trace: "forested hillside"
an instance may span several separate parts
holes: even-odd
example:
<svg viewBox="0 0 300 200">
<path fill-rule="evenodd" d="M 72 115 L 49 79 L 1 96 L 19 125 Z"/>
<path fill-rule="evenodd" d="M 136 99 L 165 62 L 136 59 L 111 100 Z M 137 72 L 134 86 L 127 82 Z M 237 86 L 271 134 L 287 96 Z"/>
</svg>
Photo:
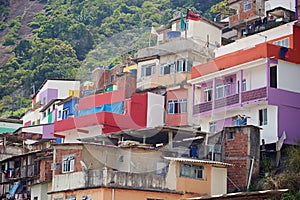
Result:
<svg viewBox="0 0 300 200">
<path fill-rule="evenodd" d="M 15 115 L 19 115 L 22 111 L 18 112 L 11 112 L 23 107 L 27 106 L 34 87 L 38 87 L 45 79 L 50 77 L 65 78 L 74 78 L 77 73 L 77 69 L 81 66 L 89 52 L 102 44 L 102 42 L 113 36 L 116 37 L 120 33 L 133 29 L 146 30 L 141 28 L 157 27 L 164 24 L 168 24 L 176 10 L 185 12 L 187 8 L 208 18 L 212 17 L 209 11 L 211 6 L 221 1 L 219 0 L 188 0 L 184 1 L 180 0 L 153 0 L 149 1 L 139 0 L 117 0 L 113 1 L 103 0 L 7 0 L 0 0 L 0 37 L 1 41 L 0 62 L 0 116 L 4 112 Z M 98 63 L 89 63 L 92 67 L 96 67 Z M 6 61 L 6 55 L 10 55 L 10 58 Z"/>
</svg>

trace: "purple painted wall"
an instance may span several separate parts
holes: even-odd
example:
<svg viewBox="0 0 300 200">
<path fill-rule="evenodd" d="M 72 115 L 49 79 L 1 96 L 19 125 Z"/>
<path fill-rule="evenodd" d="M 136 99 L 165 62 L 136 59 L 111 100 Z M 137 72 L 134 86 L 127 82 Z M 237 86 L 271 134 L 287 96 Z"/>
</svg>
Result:
<svg viewBox="0 0 300 200">
<path fill-rule="evenodd" d="M 53 99 L 57 99 L 58 95 L 58 91 L 57 89 L 53 89 L 49 88 L 50 89 L 47 89 L 39 94 L 39 99 L 43 105 L 43 102 L 44 104 L 43 99 L 46 98 L 46 100 L 45 105 L 51 101 Z"/>
<path fill-rule="evenodd" d="M 269 88 L 269 94 L 268 103 L 271 105 L 277 105 L 278 107 L 278 136 L 280 137 L 285 130 L 287 137 L 287 138 L 284 143 L 289 144 L 296 144 L 297 141 L 300 140 L 300 131 L 299 133 L 300 127 L 299 119 L 300 113 L 300 93 L 292 92 L 280 89 L 273 88 Z"/>
<path fill-rule="evenodd" d="M 48 125 L 43 125 L 43 134 L 42 138 L 45 139 L 53 139 L 55 138 L 53 134 L 54 132 L 54 124 L 46 124 Z"/>
<path fill-rule="evenodd" d="M 223 130 L 224 127 L 227 127 L 232 126 L 232 117 L 228 118 L 227 118 L 216 121 L 216 131 L 220 131 Z"/>
</svg>

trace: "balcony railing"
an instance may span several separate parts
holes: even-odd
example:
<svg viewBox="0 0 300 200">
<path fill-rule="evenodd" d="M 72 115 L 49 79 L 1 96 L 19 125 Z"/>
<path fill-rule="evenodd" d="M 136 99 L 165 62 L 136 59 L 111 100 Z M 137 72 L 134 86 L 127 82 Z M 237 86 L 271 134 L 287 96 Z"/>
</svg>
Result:
<svg viewBox="0 0 300 200">
<path fill-rule="evenodd" d="M 248 91 L 242 92 L 241 103 L 242 101 L 242 103 L 251 101 L 256 100 L 262 99 L 267 97 L 267 91 L 266 87 L 262 87 L 264 88 L 260 88 Z M 214 109 L 216 109 L 232 105 L 238 104 L 240 99 L 239 98 L 239 94 L 236 94 L 222 98 L 214 100 Z M 211 111 L 213 107 L 212 106 L 212 101 L 208 101 L 210 102 L 207 102 L 199 104 L 193 106 L 193 114 L 197 114 L 202 113 L 209 111 Z"/>
<path fill-rule="evenodd" d="M 193 106 L 193 113 L 195 114 L 204 112 L 212 110 L 212 103 L 210 100 L 209 102 L 201 103 L 203 104 L 198 104 Z"/>
<path fill-rule="evenodd" d="M 54 175 L 53 179 L 54 183 L 54 188 L 53 186 L 52 191 L 58 191 L 66 189 L 73 189 L 85 187 L 85 188 L 89 188 L 105 186 L 124 187 L 155 189 L 162 189 L 166 188 L 166 181 L 165 176 L 161 175 L 156 175 L 156 172 L 144 173 L 131 173 L 127 172 L 115 171 L 107 169 L 97 169 L 95 170 L 90 170 L 86 172 L 80 172 L 70 173 L 64 174 Z"/>
<path fill-rule="evenodd" d="M 165 188 L 166 184 L 165 178 L 166 177 L 157 175 L 154 173 L 132 173 L 116 171 L 108 170 L 92 170 L 94 171 L 89 171 L 88 175 L 89 179 L 89 186 L 92 187 L 103 185 L 109 185 L 125 187 L 144 188 L 161 188 L 161 189 Z"/>
<path fill-rule="evenodd" d="M 215 106 L 214 106 L 215 108 L 219 108 L 231 105 L 237 104 L 239 101 L 239 96 L 238 94 L 234 94 L 236 95 L 229 96 L 215 100 Z"/>
<path fill-rule="evenodd" d="M 266 87 L 261 88 L 248 91 L 243 92 L 242 95 L 242 102 L 245 102 L 254 100 L 263 98 L 267 97 L 267 92 Z"/>
</svg>

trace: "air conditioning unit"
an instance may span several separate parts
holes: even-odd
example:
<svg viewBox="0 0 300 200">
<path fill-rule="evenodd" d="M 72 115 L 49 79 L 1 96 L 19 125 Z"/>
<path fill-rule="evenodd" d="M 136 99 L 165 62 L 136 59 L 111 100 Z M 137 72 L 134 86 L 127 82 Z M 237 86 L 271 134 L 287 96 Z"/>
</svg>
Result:
<svg viewBox="0 0 300 200">
<path fill-rule="evenodd" d="M 60 163 L 53 163 L 51 166 L 51 170 L 56 171 L 54 170 L 59 170 L 60 168 Z"/>
</svg>

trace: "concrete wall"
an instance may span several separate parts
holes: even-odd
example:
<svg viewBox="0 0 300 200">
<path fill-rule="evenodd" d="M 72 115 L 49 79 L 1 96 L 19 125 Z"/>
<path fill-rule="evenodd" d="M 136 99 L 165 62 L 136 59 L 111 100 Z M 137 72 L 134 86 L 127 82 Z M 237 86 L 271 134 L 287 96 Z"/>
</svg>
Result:
<svg viewBox="0 0 300 200">
<path fill-rule="evenodd" d="M 252 90 L 264 87 L 266 87 L 266 69 L 265 65 L 260 65 L 262 66 L 255 67 L 247 70 L 243 70 L 243 79 L 246 79 L 246 90 Z M 236 79 L 239 80 L 239 77 Z"/>
<path fill-rule="evenodd" d="M 148 93 L 148 97 L 147 114 L 147 127 L 153 127 L 162 126 L 164 123 L 164 116 L 165 108 L 164 110 L 165 97 L 163 96 L 152 93 Z"/>
<path fill-rule="evenodd" d="M 84 188 L 86 183 L 85 178 L 85 173 L 83 172 L 74 172 L 72 173 L 71 173 L 55 175 L 53 177 L 52 191 L 58 191 L 72 189 L 80 188 Z"/>
<path fill-rule="evenodd" d="M 211 188 L 211 195 L 226 194 L 227 192 L 227 170 L 226 168 L 216 167 L 212 167 Z"/>
<path fill-rule="evenodd" d="M 215 47 L 217 43 L 218 44 L 221 44 L 221 40 L 222 30 L 217 27 L 211 24 L 204 20 L 197 21 L 189 20 L 188 25 L 187 37 L 190 37 L 200 42 L 206 43 L 208 41 L 211 47 Z"/>
<path fill-rule="evenodd" d="M 47 195 L 48 189 L 48 183 L 40 183 L 42 184 L 38 184 L 31 186 L 31 200 L 34 200 L 35 197 L 38 197 L 38 200 L 45 200 L 50 199 L 50 196 Z"/>
<path fill-rule="evenodd" d="M 300 93 L 300 86 L 299 82 L 300 72 L 300 65 L 279 60 L 278 62 L 277 69 L 277 82 L 278 80 L 277 88 L 293 92 L 297 92 Z"/>
<path fill-rule="evenodd" d="M 234 42 L 227 45 L 221 47 L 215 50 L 215 57 L 219 57 L 226 54 L 240 50 L 249 48 L 261 43 L 265 42 L 265 37 L 263 36 L 267 36 L 267 42 L 272 42 L 278 38 L 282 38 L 282 37 L 291 35 L 293 32 L 293 26 L 294 22 L 291 22 L 269 30 L 262 32 L 259 34 L 252 35 L 245 38 L 242 38 Z"/>
</svg>

